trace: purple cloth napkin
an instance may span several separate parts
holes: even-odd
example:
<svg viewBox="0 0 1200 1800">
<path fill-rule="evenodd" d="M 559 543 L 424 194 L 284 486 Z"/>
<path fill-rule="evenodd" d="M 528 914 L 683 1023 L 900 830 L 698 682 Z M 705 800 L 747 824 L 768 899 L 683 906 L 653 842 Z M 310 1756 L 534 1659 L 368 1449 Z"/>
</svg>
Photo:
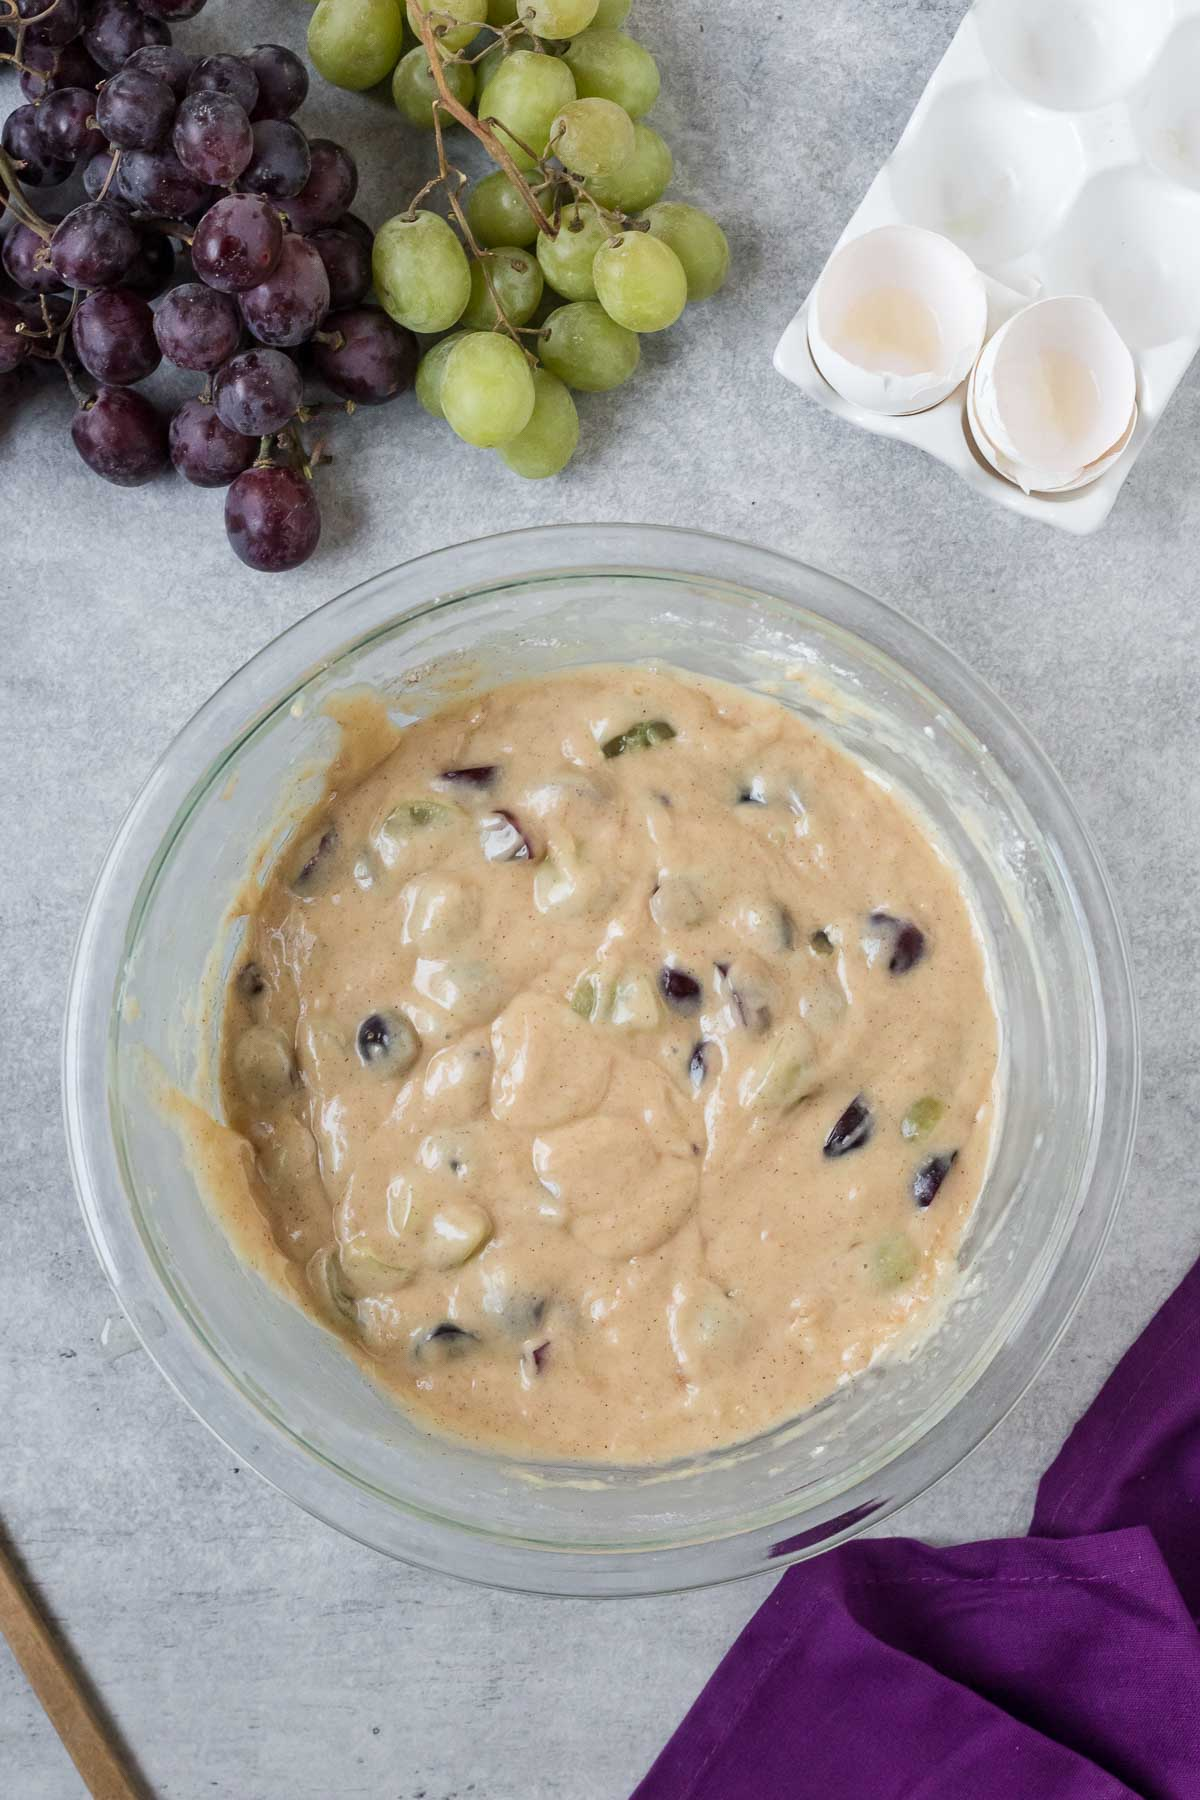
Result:
<svg viewBox="0 0 1200 1800">
<path fill-rule="evenodd" d="M 1030 1537 L 940 1549 L 903 1539 L 852 1543 L 790 1570 L 746 1629 L 635 1793 L 634 1800 L 1123 1800 L 1200 1800 L 1200 1269 L 1197 1265 L 1122 1361 L 1041 1481 Z"/>
</svg>

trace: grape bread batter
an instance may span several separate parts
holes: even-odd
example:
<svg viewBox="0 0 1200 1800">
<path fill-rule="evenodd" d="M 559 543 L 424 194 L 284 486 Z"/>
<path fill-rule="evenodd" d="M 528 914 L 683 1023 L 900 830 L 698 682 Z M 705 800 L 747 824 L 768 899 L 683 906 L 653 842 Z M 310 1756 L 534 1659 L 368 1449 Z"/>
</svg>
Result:
<svg viewBox="0 0 1200 1800">
<path fill-rule="evenodd" d="M 779 703 L 675 673 L 613 665 L 500 687 L 412 725 L 371 773 L 332 789 L 260 890 L 227 998 L 222 1049 L 224 1113 L 253 1153 L 252 1195 L 307 1302 L 428 1425 L 507 1451 L 641 1463 L 736 1442 L 794 1417 L 913 1330 L 942 1284 L 987 1167 L 998 1035 L 978 936 L 956 875 L 901 800 Z"/>
</svg>

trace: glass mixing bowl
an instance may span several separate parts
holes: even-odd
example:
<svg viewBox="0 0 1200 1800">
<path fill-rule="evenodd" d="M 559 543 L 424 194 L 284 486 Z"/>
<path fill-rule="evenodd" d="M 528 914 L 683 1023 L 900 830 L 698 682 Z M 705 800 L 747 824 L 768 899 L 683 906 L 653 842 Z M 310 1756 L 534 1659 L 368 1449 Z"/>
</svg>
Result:
<svg viewBox="0 0 1200 1800">
<path fill-rule="evenodd" d="M 949 651 L 892 609 L 818 571 L 759 549 L 695 533 L 633 526 L 567 526 L 511 534 L 434 553 L 386 573 L 323 607 L 270 644 L 216 694 L 173 743 L 133 805 L 104 864 L 85 918 L 72 972 L 65 1035 L 65 1112 L 74 1177 L 97 1254 L 145 1347 L 191 1407 L 237 1455 L 312 1513 L 383 1552 L 433 1569 L 521 1590 L 608 1595 L 664 1591 L 739 1577 L 819 1552 L 903 1504 L 946 1473 L 1001 1419 L 1042 1367 L 1083 1292 L 1109 1230 L 1130 1159 L 1138 1083 L 1137 1027 L 1126 952 L 1098 856 L 1052 769 L 1016 720 Z M 653 658 L 779 695 L 922 808 L 963 870 L 984 934 L 1002 1029 L 1002 1101 L 991 1171 L 961 1251 L 962 1283 L 939 1328 L 913 1357 L 880 1363 L 804 1417 L 739 1448 L 656 1469 L 529 1463 L 439 1440 L 410 1422 L 325 1333 L 237 1260 L 145 1078 L 150 1063 L 210 1109 L 198 993 L 230 900 L 281 810 L 332 752 L 337 732 L 321 705 L 332 692 L 363 682 L 385 691 L 397 718 L 411 718 L 439 694 L 574 664 Z"/>
</svg>

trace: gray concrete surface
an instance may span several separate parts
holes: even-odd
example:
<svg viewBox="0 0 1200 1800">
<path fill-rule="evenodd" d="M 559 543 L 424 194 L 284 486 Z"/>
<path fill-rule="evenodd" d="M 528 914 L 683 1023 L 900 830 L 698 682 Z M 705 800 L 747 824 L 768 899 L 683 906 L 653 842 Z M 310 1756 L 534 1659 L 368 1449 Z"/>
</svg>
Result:
<svg viewBox="0 0 1200 1800">
<path fill-rule="evenodd" d="M 47 1608 L 67 1632 L 161 1800 L 621 1800 L 768 1588 L 763 1582 L 675 1600 L 594 1605 L 491 1596 L 391 1565 L 313 1522 L 234 1462 L 186 1411 L 139 1349 L 128 1350 L 74 1206 L 58 1116 L 58 1036 L 68 956 L 95 867 L 128 801 L 174 732 L 219 682 L 279 629 L 362 577 L 423 550 L 504 527 L 553 520 L 621 519 L 703 525 L 820 562 L 910 610 L 980 670 L 1047 745 L 1101 842 L 1131 933 L 1146 1030 L 1145 1112 L 1132 1188 L 1098 1280 L 1051 1368 L 991 1440 L 898 1524 L 946 1540 L 1022 1528 L 1040 1470 L 1117 1356 L 1200 1250 L 1193 1154 L 1200 1027 L 1197 935 L 1200 383 L 1185 382 L 1101 537 L 1079 543 L 994 509 L 930 461 L 852 430 L 806 404 L 770 370 L 773 342 L 892 143 L 963 12 L 962 0 L 741 0 L 724 7 L 637 0 L 632 21 L 661 59 L 665 80 L 657 121 L 677 149 L 680 194 L 710 205 L 727 223 L 736 257 L 729 291 L 648 350 L 636 384 L 584 405 L 586 449 L 559 482 L 527 487 L 404 403 L 337 428 L 338 463 L 322 475 L 326 538 L 319 557 L 294 577 L 256 578 L 226 551 L 219 497 L 165 479 L 132 495 L 101 485 L 73 457 L 66 395 L 44 393 L 1 427 L 0 631 L 0 1083 L 4 1178 L 0 1186 L 0 1513 Z M 302 122 L 353 142 L 365 172 L 361 210 L 378 225 L 417 183 L 421 157 L 381 104 L 317 89 Z M 14 1800 L 74 1800 L 81 1786 L 12 1662 L 0 1648 L 0 1792 Z M 180 40 L 202 46 L 276 38 L 300 46 L 307 9 L 296 0 L 214 1 Z"/>
</svg>

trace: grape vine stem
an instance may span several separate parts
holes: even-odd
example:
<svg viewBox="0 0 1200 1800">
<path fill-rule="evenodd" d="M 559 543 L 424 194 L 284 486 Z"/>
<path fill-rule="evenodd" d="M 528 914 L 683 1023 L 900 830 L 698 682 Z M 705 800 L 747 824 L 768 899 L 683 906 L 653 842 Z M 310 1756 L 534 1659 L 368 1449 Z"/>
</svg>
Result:
<svg viewBox="0 0 1200 1800">
<path fill-rule="evenodd" d="M 535 194 L 511 155 L 488 124 L 478 119 L 454 96 L 447 83 L 442 65 L 442 54 L 437 42 L 436 31 L 431 13 L 422 10 L 418 17 L 418 31 L 428 56 L 433 79 L 438 91 L 439 103 L 444 110 L 481 142 L 518 191 L 541 230 L 551 237 L 556 235 L 554 226 L 543 210 Z"/>
<path fill-rule="evenodd" d="M 6 191 L 5 196 L 7 204 L 19 222 L 47 242 L 52 235 L 51 229 L 29 204 L 21 187 L 16 166 L 5 151 L 0 150 L 0 183 Z"/>
</svg>

